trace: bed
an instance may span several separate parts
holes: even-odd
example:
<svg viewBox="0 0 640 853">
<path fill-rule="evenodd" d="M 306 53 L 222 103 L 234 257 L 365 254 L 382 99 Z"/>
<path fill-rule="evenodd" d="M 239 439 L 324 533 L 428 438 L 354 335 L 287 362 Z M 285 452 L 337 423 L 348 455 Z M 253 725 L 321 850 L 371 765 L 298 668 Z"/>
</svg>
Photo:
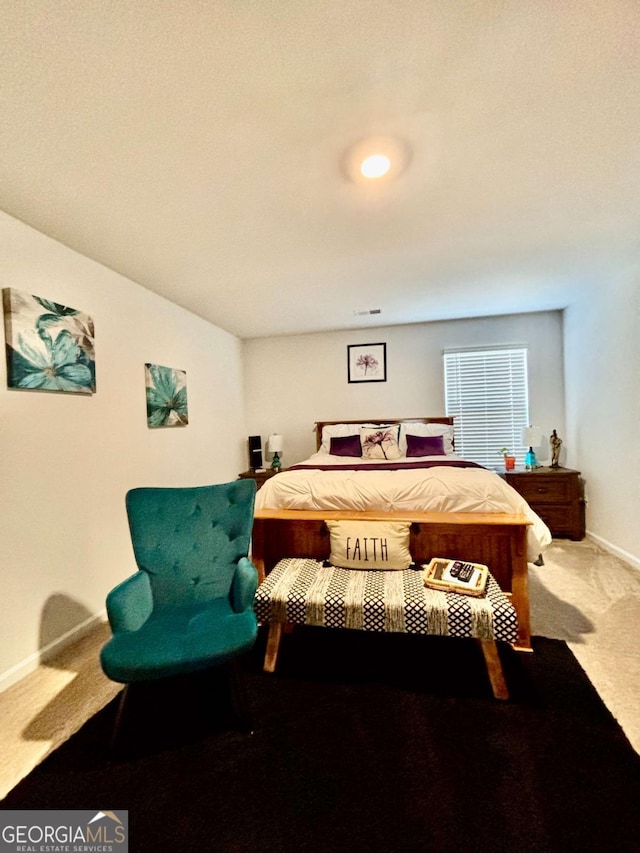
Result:
<svg viewBox="0 0 640 853">
<path fill-rule="evenodd" d="M 321 421 L 316 423 L 316 454 L 269 479 L 257 493 L 252 555 L 262 578 L 284 557 L 311 557 L 325 560 L 329 555 L 329 537 L 325 521 L 338 519 L 399 520 L 411 522 L 411 555 L 418 564 L 440 555 L 487 564 L 500 587 L 512 598 L 519 622 L 518 647 L 530 648 L 527 561 L 536 561 L 552 538 L 549 529 L 520 495 L 497 474 L 455 454 L 452 417 L 425 417 L 421 418 L 345 421 Z"/>
</svg>

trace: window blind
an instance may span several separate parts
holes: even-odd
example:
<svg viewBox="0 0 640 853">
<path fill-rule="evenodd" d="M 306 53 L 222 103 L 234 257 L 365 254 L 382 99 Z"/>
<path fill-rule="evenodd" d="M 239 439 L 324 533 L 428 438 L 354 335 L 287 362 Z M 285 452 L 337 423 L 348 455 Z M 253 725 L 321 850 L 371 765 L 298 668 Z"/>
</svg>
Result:
<svg viewBox="0 0 640 853">
<path fill-rule="evenodd" d="M 490 468 L 503 467 L 499 452 L 504 446 L 515 456 L 518 464 L 523 464 L 527 449 L 522 444 L 522 429 L 529 425 L 527 367 L 527 348 L 506 347 L 490 349 L 448 351 L 444 353 L 445 405 L 447 415 L 454 417 L 455 440 L 456 452 L 465 458 Z"/>
</svg>

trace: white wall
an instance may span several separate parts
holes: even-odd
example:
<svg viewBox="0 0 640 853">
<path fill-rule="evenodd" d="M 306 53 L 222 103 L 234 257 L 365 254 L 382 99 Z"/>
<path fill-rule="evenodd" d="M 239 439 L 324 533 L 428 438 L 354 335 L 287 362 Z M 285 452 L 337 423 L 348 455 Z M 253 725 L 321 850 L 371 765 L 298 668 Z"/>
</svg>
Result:
<svg viewBox="0 0 640 853">
<path fill-rule="evenodd" d="M 123 501 L 128 488 L 144 485 L 198 485 L 235 479 L 247 464 L 245 419 L 243 406 L 241 344 L 238 339 L 7 216 L 0 213 L 0 287 L 13 287 L 85 311 L 95 321 L 97 394 L 90 396 L 7 389 L 5 360 L 0 358 L 0 446 L 2 450 L 2 475 L 0 479 L 0 686 L 6 686 L 38 662 L 38 651 L 102 611 L 107 591 L 135 570 Z M 186 370 L 190 425 L 184 428 L 149 430 L 146 423 L 144 365 L 146 361 Z"/>
<path fill-rule="evenodd" d="M 640 271 L 636 269 L 588 291 L 565 311 L 566 404 L 568 421 L 572 426 L 567 441 L 576 449 L 587 490 L 587 527 L 590 534 L 636 565 L 640 566 L 640 390 Z"/>
<path fill-rule="evenodd" d="M 316 420 L 430 416 L 445 414 L 442 353 L 445 348 L 502 344 L 519 344 L 528 346 L 528 359 L 531 421 L 542 428 L 547 437 L 555 427 L 561 437 L 565 434 L 562 334 L 562 312 L 545 313 L 427 323 L 383 328 L 250 340 L 244 342 L 246 406 L 249 432 L 265 437 L 272 432 L 281 432 L 284 437 L 283 465 L 291 465 L 315 452 L 313 425 Z M 387 342 L 387 382 L 351 384 L 347 382 L 347 344 Z M 548 446 L 539 455 L 542 460 L 548 455 Z"/>
</svg>

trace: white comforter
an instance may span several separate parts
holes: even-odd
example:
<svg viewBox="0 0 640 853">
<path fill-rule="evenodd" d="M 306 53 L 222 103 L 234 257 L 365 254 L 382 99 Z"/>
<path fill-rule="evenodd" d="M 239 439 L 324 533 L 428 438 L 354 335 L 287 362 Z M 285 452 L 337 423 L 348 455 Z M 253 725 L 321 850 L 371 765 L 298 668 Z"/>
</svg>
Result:
<svg viewBox="0 0 640 853">
<path fill-rule="evenodd" d="M 467 468 L 440 466 L 421 469 L 402 468 L 398 462 L 398 470 L 369 471 L 304 469 L 284 472 L 267 480 L 257 494 L 256 509 L 269 508 L 301 510 L 371 510 L 390 511 L 417 510 L 439 512 L 491 512 L 522 513 L 534 523 L 528 530 L 528 560 L 535 561 L 552 538 L 549 529 L 520 495 L 495 472 L 482 468 Z M 356 460 L 317 452 L 299 465 L 346 465 Z M 439 461 L 443 457 L 422 457 L 410 461 Z M 450 455 L 449 459 L 461 459 Z M 372 465 L 380 460 L 371 460 Z"/>
</svg>

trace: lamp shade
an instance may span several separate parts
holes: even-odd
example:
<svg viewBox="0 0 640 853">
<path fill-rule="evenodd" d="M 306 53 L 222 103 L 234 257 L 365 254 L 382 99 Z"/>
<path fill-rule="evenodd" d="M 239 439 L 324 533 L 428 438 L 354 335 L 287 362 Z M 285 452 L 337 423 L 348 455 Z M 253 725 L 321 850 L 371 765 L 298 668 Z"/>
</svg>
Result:
<svg viewBox="0 0 640 853">
<path fill-rule="evenodd" d="M 523 429 L 522 440 L 523 444 L 528 447 L 538 447 L 541 445 L 542 437 L 542 432 L 540 427 L 534 426 L 530 426 Z"/>
<path fill-rule="evenodd" d="M 283 449 L 283 436 L 279 434 L 271 434 L 268 438 L 268 450 L 273 453 L 281 453 Z"/>
</svg>

